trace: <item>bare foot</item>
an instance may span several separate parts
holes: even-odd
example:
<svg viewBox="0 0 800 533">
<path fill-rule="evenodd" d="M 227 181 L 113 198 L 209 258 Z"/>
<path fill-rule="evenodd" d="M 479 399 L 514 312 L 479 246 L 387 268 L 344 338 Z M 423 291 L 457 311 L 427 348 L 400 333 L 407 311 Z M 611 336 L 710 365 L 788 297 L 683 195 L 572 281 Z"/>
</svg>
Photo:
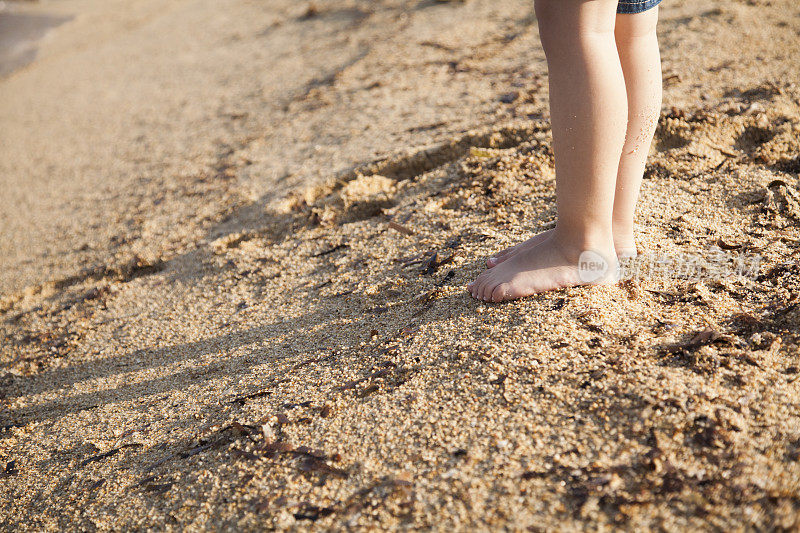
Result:
<svg viewBox="0 0 800 533">
<path fill-rule="evenodd" d="M 522 250 L 530 248 L 537 245 L 547 239 L 553 230 L 551 229 L 538 234 L 527 240 L 505 249 L 491 257 L 487 259 L 486 263 L 488 268 L 492 268 L 498 265 L 517 253 Z"/>
<path fill-rule="evenodd" d="M 593 278 L 588 277 L 579 267 L 579 262 L 582 258 L 580 250 L 560 245 L 552 234 L 537 245 L 520 250 L 496 267 L 485 271 L 467 287 L 474 298 L 486 301 L 497 302 L 521 298 L 542 292 L 580 285 L 608 283 L 612 282 L 616 266 L 616 260 L 613 248 L 596 253 L 595 257 L 608 257 L 614 264 L 607 263 L 604 273 Z"/>
<path fill-rule="evenodd" d="M 546 240 L 551 234 L 553 230 L 551 229 L 538 234 L 527 240 L 505 249 L 487 259 L 486 264 L 489 269 L 497 266 L 522 251 L 530 249 Z M 615 233 L 614 239 L 616 254 L 619 259 L 634 258 L 637 256 L 637 250 L 632 231 L 624 234 L 619 234 Z"/>
</svg>

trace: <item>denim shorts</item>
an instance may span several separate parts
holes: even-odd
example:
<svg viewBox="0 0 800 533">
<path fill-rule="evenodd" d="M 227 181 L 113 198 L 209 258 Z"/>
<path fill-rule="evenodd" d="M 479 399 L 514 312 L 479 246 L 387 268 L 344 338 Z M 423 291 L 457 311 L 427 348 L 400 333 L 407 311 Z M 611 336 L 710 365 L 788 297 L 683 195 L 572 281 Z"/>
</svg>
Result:
<svg viewBox="0 0 800 533">
<path fill-rule="evenodd" d="M 632 14 L 644 12 L 660 4 L 662 0 L 619 0 L 617 11 L 617 13 L 624 14 Z"/>
</svg>

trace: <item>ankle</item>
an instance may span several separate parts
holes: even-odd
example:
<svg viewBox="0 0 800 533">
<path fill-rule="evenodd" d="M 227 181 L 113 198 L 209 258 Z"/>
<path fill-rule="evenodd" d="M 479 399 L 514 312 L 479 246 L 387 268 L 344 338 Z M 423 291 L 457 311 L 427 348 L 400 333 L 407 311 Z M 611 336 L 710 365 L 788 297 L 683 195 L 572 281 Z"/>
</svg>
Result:
<svg viewBox="0 0 800 533">
<path fill-rule="evenodd" d="M 580 257 L 584 252 L 591 251 L 600 254 L 610 260 L 615 256 L 614 249 L 614 237 L 611 228 L 600 225 L 594 225 L 589 227 L 576 229 L 556 226 L 552 236 L 553 242 L 567 260 L 577 264 Z"/>
<path fill-rule="evenodd" d="M 636 257 L 638 252 L 634 236 L 634 223 L 628 220 L 623 222 L 613 222 L 613 232 L 614 244 L 617 255 L 620 259 L 627 258 Z"/>
<path fill-rule="evenodd" d="M 634 233 L 634 224 L 632 220 L 619 220 L 615 219 L 612 223 L 612 232 L 615 239 L 620 238 L 632 238 Z"/>
</svg>

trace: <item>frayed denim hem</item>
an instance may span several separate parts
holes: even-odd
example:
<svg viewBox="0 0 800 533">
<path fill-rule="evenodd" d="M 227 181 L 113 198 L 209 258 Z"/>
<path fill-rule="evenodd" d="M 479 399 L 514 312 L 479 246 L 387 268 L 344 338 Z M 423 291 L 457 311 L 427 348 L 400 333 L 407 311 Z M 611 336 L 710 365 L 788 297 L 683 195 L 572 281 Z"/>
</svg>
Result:
<svg viewBox="0 0 800 533">
<path fill-rule="evenodd" d="M 632 14 L 644 12 L 660 4 L 662 0 L 620 0 L 618 4 L 617 13 L 620 14 Z"/>
</svg>

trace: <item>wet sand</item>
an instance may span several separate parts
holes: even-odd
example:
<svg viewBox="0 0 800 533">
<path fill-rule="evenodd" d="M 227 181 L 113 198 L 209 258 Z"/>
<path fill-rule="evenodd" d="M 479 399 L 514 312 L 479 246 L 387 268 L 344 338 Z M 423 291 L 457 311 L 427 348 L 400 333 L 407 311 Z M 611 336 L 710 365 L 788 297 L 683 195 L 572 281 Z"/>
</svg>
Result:
<svg viewBox="0 0 800 533">
<path fill-rule="evenodd" d="M 762 256 L 758 274 L 692 281 L 651 277 L 610 287 L 576 288 L 500 305 L 476 303 L 464 289 L 490 254 L 553 224 L 554 181 L 544 60 L 529 2 L 181 2 L 64 1 L 25 7 L 70 20 L 51 30 L 31 63 L 0 79 L 0 403 L 0 525 L 6 530 L 121 529 L 264 530 L 344 529 L 561 530 L 597 529 L 728 530 L 792 529 L 800 526 L 799 317 L 800 169 L 800 9 L 793 1 L 665 1 L 660 27 L 665 79 L 664 104 L 643 187 L 637 235 L 641 253 L 676 257 L 721 248 L 728 256 Z"/>
</svg>

